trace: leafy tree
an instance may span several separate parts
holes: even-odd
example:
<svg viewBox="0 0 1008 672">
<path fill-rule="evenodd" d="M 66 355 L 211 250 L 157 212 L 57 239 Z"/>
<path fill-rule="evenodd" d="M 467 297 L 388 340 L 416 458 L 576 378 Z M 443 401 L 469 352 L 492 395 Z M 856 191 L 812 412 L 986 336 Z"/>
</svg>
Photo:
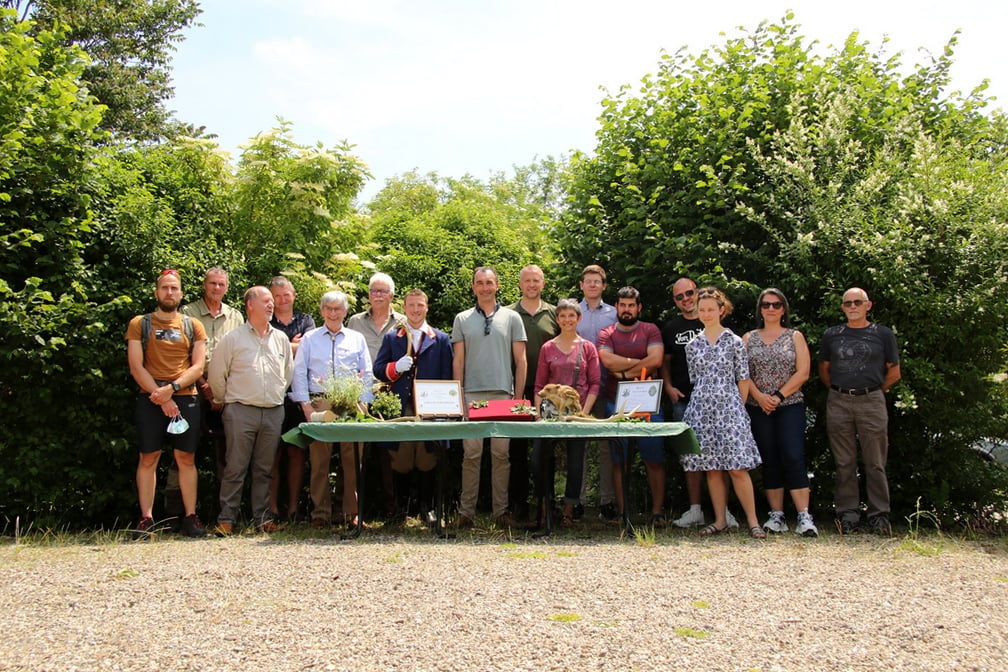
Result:
<svg viewBox="0 0 1008 672">
<path fill-rule="evenodd" d="M 320 143 L 312 147 L 298 144 L 293 138 L 290 124 L 281 120 L 278 127 L 254 137 L 243 149 L 235 175 L 233 195 L 234 208 L 231 238 L 246 261 L 250 278 L 261 284 L 282 270 L 293 277 L 306 310 L 316 313 L 320 293 L 347 276 L 363 274 L 363 267 L 356 253 L 363 234 L 363 224 L 352 216 L 352 203 L 368 175 L 364 163 L 351 153 L 352 147 L 346 143 L 327 149 Z M 343 286 L 352 292 L 354 284 Z"/>
<path fill-rule="evenodd" d="M 446 179 L 430 174 L 422 177 L 411 173 L 392 180 L 370 203 L 370 239 L 374 246 L 374 257 L 377 267 L 391 275 L 402 290 L 418 286 L 430 296 L 430 324 L 449 330 L 455 314 L 473 303 L 471 288 L 473 270 L 480 266 L 493 266 L 498 273 L 501 289 L 499 296 L 502 303 L 518 300 L 517 280 L 520 269 L 529 262 L 548 266 L 550 255 L 543 229 L 543 208 L 529 203 L 527 185 L 498 177 L 489 186 L 470 178 Z"/>
<path fill-rule="evenodd" d="M 91 235 L 90 196 L 80 187 L 92 177 L 93 144 L 103 136 L 98 127 L 102 111 L 78 83 L 87 59 L 80 49 L 65 46 L 59 34 L 43 30 L 32 35 L 10 10 L 0 10 L 0 168 L 0 353 L 4 362 L 0 376 L 0 413 L 5 419 L 5 435 L 0 441 L 0 483 L 5 494 L 0 501 L 0 516 L 33 510 L 40 515 L 62 517 L 65 509 L 99 511 L 107 500 L 106 493 L 84 494 L 93 473 L 106 473 L 107 459 L 89 448 L 107 445 L 105 414 L 101 412 L 103 388 L 108 384 L 107 371 L 100 365 L 101 333 L 121 299 L 114 297 L 96 301 L 92 295 L 96 273 L 83 260 Z M 84 445 L 99 459 L 94 464 L 80 459 Z"/>
<path fill-rule="evenodd" d="M 756 291 L 770 284 L 784 289 L 814 349 L 824 327 L 843 320 L 836 302 L 845 287 L 863 286 L 876 302 L 873 318 L 898 330 L 905 380 L 894 390 L 891 423 L 890 477 L 896 511 L 911 511 L 918 497 L 950 518 L 1005 499 L 1005 476 L 975 463 L 964 446 L 981 434 L 1005 432 L 1004 395 L 994 393 L 987 377 L 1004 366 L 999 347 L 1008 341 L 1006 287 L 1005 119 L 999 112 L 984 116 L 983 84 L 967 96 L 947 91 L 955 38 L 940 57 L 903 75 L 899 58 L 872 52 L 853 34 L 837 52 L 822 55 L 805 43 L 789 14 L 781 24 L 762 23 L 756 30 L 692 57 L 684 51 L 664 56 L 657 75 L 646 77 L 638 93 L 626 87 L 604 101 L 595 156 L 574 155 L 569 211 L 555 231 L 568 273 L 596 260 L 641 289 L 647 303 L 672 305 L 667 293 L 678 274 L 687 273 L 728 287 L 741 307 L 742 325 L 752 316 Z M 811 447 L 821 505 L 830 502 L 832 462 L 824 435 L 823 390 L 817 383 L 807 386 L 816 426 Z"/>
<path fill-rule="evenodd" d="M 146 141 L 162 138 L 171 133 L 170 115 L 164 104 L 173 94 L 171 83 L 171 56 L 185 29 L 192 25 L 201 10 L 196 0 L 1 0 L 0 6 L 17 10 L 22 19 L 31 19 L 33 33 L 52 30 L 59 26 L 64 44 L 80 46 L 91 59 L 81 76 L 91 94 L 107 107 L 101 126 L 124 138 Z"/>
</svg>

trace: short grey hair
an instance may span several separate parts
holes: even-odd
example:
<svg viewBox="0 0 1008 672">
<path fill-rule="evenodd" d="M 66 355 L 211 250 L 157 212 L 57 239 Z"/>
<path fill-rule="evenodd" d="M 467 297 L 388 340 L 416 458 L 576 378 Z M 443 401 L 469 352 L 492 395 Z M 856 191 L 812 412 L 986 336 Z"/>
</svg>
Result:
<svg viewBox="0 0 1008 672">
<path fill-rule="evenodd" d="M 381 272 L 377 272 L 370 277 L 368 285 L 369 290 L 373 288 L 374 284 L 380 282 L 388 285 L 391 295 L 395 295 L 395 284 L 392 278 L 388 274 Z"/>
<path fill-rule="evenodd" d="M 333 304 L 337 304 L 345 310 L 349 309 L 348 299 L 346 294 L 344 292 L 337 290 L 332 290 L 322 295 L 320 299 L 320 309 L 323 309 L 328 306 Z"/>
</svg>

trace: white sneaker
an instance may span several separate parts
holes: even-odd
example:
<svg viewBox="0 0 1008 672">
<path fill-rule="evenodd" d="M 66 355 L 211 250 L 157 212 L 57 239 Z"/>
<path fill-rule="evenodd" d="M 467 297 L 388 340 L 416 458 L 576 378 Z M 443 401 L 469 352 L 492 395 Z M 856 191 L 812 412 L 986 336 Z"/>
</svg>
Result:
<svg viewBox="0 0 1008 672">
<path fill-rule="evenodd" d="M 702 510 L 697 511 L 691 507 L 677 519 L 673 521 L 674 525 L 681 528 L 687 528 L 697 526 L 702 526 L 705 522 L 704 516 Z"/>
<path fill-rule="evenodd" d="M 795 529 L 795 533 L 805 537 L 818 537 L 818 531 L 809 512 L 800 512 L 798 515 L 798 521 Z"/>
<path fill-rule="evenodd" d="M 767 531 L 773 533 L 780 533 L 787 532 L 789 528 L 786 522 L 784 514 L 782 511 L 770 511 L 767 521 L 763 524 L 763 528 Z"/>
<path fill-rule="evenodd" d="M 726 509 L 726 518 L 727 528 L 738 529 L 740 526 L 738 521 L 734 517 L 729 510 Z"/>
</svg>

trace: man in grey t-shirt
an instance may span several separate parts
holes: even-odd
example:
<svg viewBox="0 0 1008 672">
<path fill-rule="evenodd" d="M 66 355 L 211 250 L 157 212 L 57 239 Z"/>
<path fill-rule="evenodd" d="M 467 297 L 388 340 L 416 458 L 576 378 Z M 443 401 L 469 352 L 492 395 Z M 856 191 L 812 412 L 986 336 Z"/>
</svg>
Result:
<svg viewBox="0 0 1008 672">
<path fill-rule="evenodd" d="M 455 316 L 451 337 L 454 350 L 453 363 L 453 379 L 462 381 L 466 406 L 476 400 L 521 399 L 527 375 L 526 350 L 526 335 L 522 319 L 515 311 L 500 305 L 496 297 L 499 286 L 496 271 L 488 267 L 480 267 L 474 270 L 472 288 L 477 305 Z M 462 488 L 458 522 L 460 528 L 472 527 L 478 493 L 483 443 L 481 439 L 464 439 L 463 443 Z M 508 439 L 491 439 L 493 516 L 500 526 L 509 526 L 511 521 L 508 509 L 508 487 L 510 468 Z"/>
<path fill-rule="evenodd" d="M 841 306 L 848 322 L 825 330 L 820 350 L 818 368 L 820 380 L 829 390 L 827 401 L 827 428 L 836 468 L 835 513 L 841 534 L 856 531 L 860 520 L 860 501 L 857 468 L 857 450 L 860 445 L 864 465 L 868 504 L 867 512 L 870 528 L 878 534 L 891 535 L 889 489 L 885 470 L 888 450 L 887 427 L 888 421 L 885 392 L 902 378 L 895 334 L 888 328 L 868 321 L 867 314 L 873 305 L 864 289 L 853 287 L 844 292 Z"/>
</svg>

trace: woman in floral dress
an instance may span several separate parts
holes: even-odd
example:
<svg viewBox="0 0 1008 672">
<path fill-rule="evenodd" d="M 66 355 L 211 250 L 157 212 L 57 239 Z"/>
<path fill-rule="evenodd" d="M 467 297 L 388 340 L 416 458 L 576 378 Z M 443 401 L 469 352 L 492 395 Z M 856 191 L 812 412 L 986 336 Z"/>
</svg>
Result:
<svg viewBox="0 0 1008 672">
<path fill-rule="evenodd" d="M 682 462 L 686 471 L 705 471 L 715 518 L 714 522 L 700 531 L 705 537 L 726 531 L 727 490 L 722 472 L 727 471 L 746 516 L 750 535 L 755 538 L 765 538 L 766 534 L 757 520 L 753 487 L 748 470 L 760 465 L 761 459 L 750 428 L 750 420 L 744 406 L 749 387 L 749 368 L 744 344 L 736 334 L 722 326 L 721 320 L 731 309 L 731 304 L 720 290 L 709 286 L 698 293 L 699 318 L 705 330 L 686 346 L 687 366 L 694 389 L 683 419 L 695 432 L 701 448 L 701 454 L 684 456 Z"/>
<path fill-rule="evenodd" d="M 763 481 L 770 510 L 768 518 L 762 527 L 769 532 L 780 533 L 788 531 L 783 510 L 785 484 L 788 488 L 799 517 L 794 532 L 807 537 L 817 537 L 818 531 L 809 512 L 810 487 L 805 459 L 806 417 L 802 386 L 810 376 L 810 353 L 802 332 L 790 328 L 789 307 L 787 299 L 779 289 L 767 288 L 758 297 L 757 329 L 742 336 L 747 349 L 751 379 L 750 394 L 747 405 L 753 433 L 763 461 Z"/>
</svg>

